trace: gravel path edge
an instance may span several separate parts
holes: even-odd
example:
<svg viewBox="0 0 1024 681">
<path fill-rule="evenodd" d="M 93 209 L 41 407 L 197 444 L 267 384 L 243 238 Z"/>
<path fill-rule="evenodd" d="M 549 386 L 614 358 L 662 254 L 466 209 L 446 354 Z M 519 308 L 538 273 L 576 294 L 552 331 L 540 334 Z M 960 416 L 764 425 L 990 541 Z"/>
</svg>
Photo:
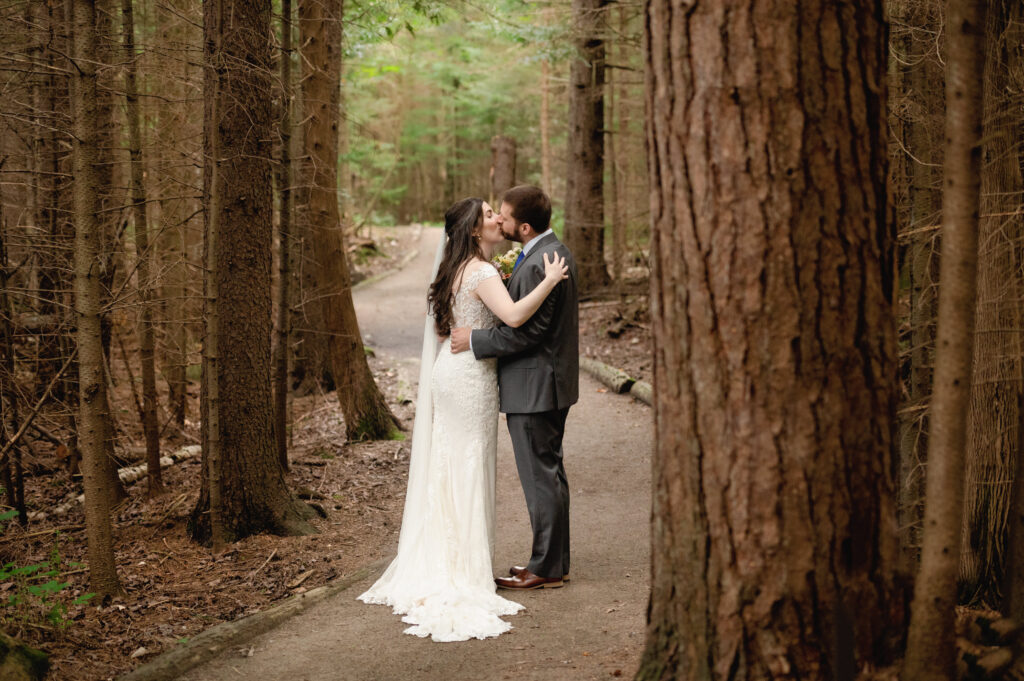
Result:
<svg viewBox="0 0 1024 681">
<path fill-rule="evenodd" d="M 291 597 L 267 609 L 237 620 L 216 625 L 126 674 L 119 677 L 117 681 L 171 681 L 188 671 L 217 657 L 233 646 L 239 646 L 276 627 L 286 620 L 307 610 L 312 606 L 346 590 L 370 575 L 380 571 L 386 566 L 388 559 L 382 559 L 364 567 L 339 580 Z"/>
</svg>

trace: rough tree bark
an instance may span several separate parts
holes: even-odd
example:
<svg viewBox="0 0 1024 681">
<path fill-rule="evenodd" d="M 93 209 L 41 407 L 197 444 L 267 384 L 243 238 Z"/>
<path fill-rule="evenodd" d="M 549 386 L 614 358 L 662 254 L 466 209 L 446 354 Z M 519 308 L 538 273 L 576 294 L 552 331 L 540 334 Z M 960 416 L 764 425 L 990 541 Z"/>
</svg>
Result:
<svg viewBox="0 0 1024 681">
<path fill-rule="evenodd" d="M 75 306 L 77 321 L 79 384 L 78 440 L 81 449 L 90 581 L 90 590 L 102 596 L 113 595 L 121 592 L 113 551 L 109 490 L 103 477 L 104 462 L 107 458 L 107 438 L 110 433 L 101 321 L 101 222 L 96 218 L 99 205 L 99 156 L 97 152 L 97 101 L 95 7 L 93 0 L 71 0 L 74 37 L 72 56 L 74 62 L 72 102 L 74 136 Z"/>
<path fill-rule="evenodd" d="M 112 327 L 109 319 L 110 287 L 121 253 L 114 240 L 113 213 L 108 204 L 113 182 L 112 111 L 111 99 L 113 90 L 108 81 L 109 73 L 104 65 L 113 62 L 109 42 L 112 38 L 109 0 L 97 0 L 94 4 L 94 24 L 91 31 L 96 62 L 91 76 L 96 82 L 96 100 L 89 104 L 94 116 L 93 127 L 95 134 L 95 179 L 97 233 L 97 260 L 94 266 L 100 281 L 101 298 L 98 303 L 104 368 L 109 365 L 109 354 Z M 127 498 L 127 492 L 119 479 L 113 455 L 114 427 L 108 403 L 103 408 L 105 433 L 98 437 L 104 444 L 106 454 L 97 461 L 100 483 L 107 491 L 112 506 Z M 57 31 L 66 31 L 69 46 L 74 43 L 77 26 L 74 16 L 76 0 L 66 0 L 63 6 L 65 22 L 57 25 Z M 63 396 L 67 402 L 77 400 L 81 390 L 77 367 L 65 374 Z M 77 207 L 68 207 L 62 230 L 62 238 L 71 241 L 78 238 Z M 73 433 L 69 447 L 73 461 L 84 457 L 78 442 L 80 427 L 73 409 L 68 415 L 69 427 Z M 63 358 L 75 355 L 75 334 L 63 333 L 58 338 Z M 74 192 L 78 174 L 71 170 L 67 173 L 71 204 L 75 203 Z M 69 102 L 74 103 L 77 80 L 74 75 L 68 80 Z M 71 286 L 64 289 L 66 309 L 73 309 Z M 68 110 L 72 126 L 69 137 L 74 138 L 75 114 L 71 103 Z M 77 65 L 70 65 L 72 73 L 77 70 Z M 66 277 L 64 283 L 71 284 Z"/>
<path fill-rule="evenodd" d="M 577 54 L 571 63 L 569 90 L 569 118 L 568 165 L 566 175 L 565 231 L 564 240 L 572 251 L 578 265 L 580 292 L 585 294 L 609 283 L 609 277 L 604 259 L 604 110 L 605 44 L 603 38 L 607 0 L 572 0 L 572 14 Z"/>
<path fill-rule="evenodd" d="M 992 0 L 989 9 L 987 44 L 990 50 L 987 67 L 1004 87 L 1000 93 L 1004 99 L 998 112 L 993 112 L 992 125 L 998 130 L 999 149 L 1012 140 L 1018 143 L 1005 152 L 1016 170 L 1003 166 L 1007 174 L 1001 177 L 1018 197 L 1024 185 L 1024 153 L 1018 141 L 1024 138 L 1024 119 L 1011 113 L 1024 105 L 1024 6 L 1012 0 Z M 1024 458 L 1020 453 L 1021 425 L 1018 420 L 1014 467 L 1010 472 L 1014 479 L 1014 488 L 1007 515 L 1008 535 L 1005 567 L 1002 572 L 1003 580 L 1003 615 L 1024 622 Z M 1019 234 L 1021 230 L 1021 217 L 1015 203 L 1010 206 L 1014 193 L 1004 194 L 992 194 L 987 220 L 1009 219 L 1016 223 L 1014 229 Z M 1024 418 L 1019 402 L 1017 412 L 1019 418 Z M 1001 26 L 1001 34 L 995 35 L 993 28 Z M 1018 395 L 1024 399 L 1018 386 Z"/>
<path fill-rule="evenodd" d="M 151 255 L 149 240 L 140 118 L 137 83 L 137 58 L 134 45 L 134 22 L 132 0 L 122 0 L 123 44 L 125 56 L 125 94 L 130 156 L 132 201 L 137 257 L 137 286 L 140 303 L 139 335 L 143 401 L 143 427 L 146 445 L 148 495 L 153 498 L 164 491 L 161 475 L 159 429 L 157 414 L 157 393 L 155 373 L 155 347 L 153 323 L 152 281 L 150 271 Z"/>
<path fill-rule="evenodd" d="M 981 198 L 976 324 L 967 447 L 965 504 L 960 571 L 960 602 L 983 602 L 997 608 L 1003 579 L 1009 503 L 1019 447 L 1019 396 L 1022 390 L 1021 294 L 1024 290 L 1020 260 L 1023 231 L 1019 208 L 1023 187 L 1019 136 L 1023 129 L 1019 112 L 1024 99 L 1019 88 L 1024 80 L 1022 50 L 1024 11 L 1017 0 L 989 0 L 986 26 Z"/>
<path fill-rule="evenodd" d="M 892 661 L 903 631 L 904 588 L 900 577 L 893 472 L 895 360 L 893 235 L 886 188 L 885 97 L 886 34 L 882 0 L 840 4 L 819 0 L 791 6 L 757 0 L 648 0 L 645 15 L 647 125 L 652 224 L 651 242 L 656 444 L 653 461 L 652 578 L 647 644 L 637 679 L 853 679 L 860 670 Z"/>
<path fill-rule="evenodd" d="M 220 395 L 232 397 L 218 402 L 218 429 L 207 432 L 204 445 L 215 439 L 220 449 L 225 542 L 260 532 L 280 534 L 311 534 L 316 530 L 306 522 L 312 511 L 294 499 L 287 487 L 277 457 L 273 432 L 273 403 L 271 389 L 271 327 L 272 181 L 270 163 L 272 155 L 272 102 L 270 73 L 271 0 L 204 0 L 204 57 L 214 67 L 206 69 L 204 91 L 215 93 L 205 107 L 207 224 L 216 240 L 209 244 L 211 265 L 207 274 L 212 280 L 217 309 L 215 328 L 210 331 L 217 343 L 217 361 L 210 377 Z M 204 477 L 203 489 L 189 522 L 190 536 L 202 542 L 210 537 L 209 505 L 210 499 L 209 477 Z M 209 459 L 204 458 L 204 470 L 209 467 Z"/>
<path fill-rule="evenodd" d="M 397 423 L 374 381 L 367 362 L 351 293 L 351 282 L 338 206 L 337 185 L 339 98 L 341 64 L 342 0 L 299 0 L 299 22 L 303 59 L 302 73 L 306 161 L 311 165 L 306 233 L 314 249 L 314 261 L 306 265 L 313 268 L 324 327 L 328 340 L 332 372 L 338 397 L 345 419 L 347 437 L 351 440 L 387 438 L 395 431 Z"/>
<path fill-rule="evenodd" d="M 954 609 L 957 603 L 956 579 L 961 547 L 961 524 L 964 505 L 964 451 L 967 433 L 966 423 L 970 394 L 976 293 L 982 118 L 982 88 L 984 69 L 985 0 L 949 0 L 947 4 L 946 143 L 944 170 L 942 240 L 935 369 L 929 433 L 929 448 L 921 566 L 915 589 L 903 677 L 917 681 L 937 681 L 951 678 L 955 671 Z"/>
</svg>

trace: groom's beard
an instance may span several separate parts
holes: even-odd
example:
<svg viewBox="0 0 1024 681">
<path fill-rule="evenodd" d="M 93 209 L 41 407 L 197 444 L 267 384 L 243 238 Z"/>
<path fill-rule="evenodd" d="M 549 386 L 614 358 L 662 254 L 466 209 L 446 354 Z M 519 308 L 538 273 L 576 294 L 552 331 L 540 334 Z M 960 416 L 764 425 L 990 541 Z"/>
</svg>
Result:
<svg viewBox="0 0 1024 681">
<path fill-rule="evenodd" d="M 522 238 L 518 233 L 514 231 L 511 234 L 506 231 L 503 225 L 499 228 L 501 233 L 507 240 L 515 242 L 522 242 Z"/>
</svg>

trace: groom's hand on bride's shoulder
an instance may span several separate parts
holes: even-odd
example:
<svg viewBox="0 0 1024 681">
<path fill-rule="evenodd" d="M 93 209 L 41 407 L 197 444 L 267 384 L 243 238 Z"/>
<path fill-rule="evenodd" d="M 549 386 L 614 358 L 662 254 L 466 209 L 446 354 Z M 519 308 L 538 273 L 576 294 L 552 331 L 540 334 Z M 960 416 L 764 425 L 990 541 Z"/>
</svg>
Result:
<svg viewBox="0 0 1024 681">
<path fill-rule="evenodd" d="M 470 349 L 470 340 L 472 329 L 468 327 L 460 327 L 451 329 L 451 350 L 453 354 L 463 352 Z"/>
</svg>

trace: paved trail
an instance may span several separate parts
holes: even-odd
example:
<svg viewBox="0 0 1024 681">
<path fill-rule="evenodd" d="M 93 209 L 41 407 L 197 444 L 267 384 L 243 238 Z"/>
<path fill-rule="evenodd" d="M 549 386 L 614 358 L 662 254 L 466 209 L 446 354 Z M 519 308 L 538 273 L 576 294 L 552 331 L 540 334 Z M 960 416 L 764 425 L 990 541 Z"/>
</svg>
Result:
<svg viewBox="0 0 1024 681">
<path fill-rule="evenodd" d="M 405 625 L 385 607 L 365 605 L 355 600 L 376 575 L 254 640 L 252 657 L 232 652 L 181 677 L 189 681 L 206 681 L 242 678 L 265 681 L 411 680 L 472 681 L 488 679 L 547 680 L 629 678 L 635 673 L 642 647 L 649 578 L 649 540 L 651 411 L 631 398 L 599 392 L 599 384 L 583 374 L 580 401 L 570 412 L 565 438 L 566 466 L 571 491 L 572 581 L 564 588 L 510 594 L 527 608 L 509 619 L 515 629 L 499 638 L 442 644 L 402 634 Z M 363 331 L 378 352 L 399 360 L 403 377 L 413 382 L 417 377 L 426 288 L 440 229 L 424 229 L 419 254 L 405 270 L 357 291 L 356 305 Z M 501 421 L 498 448 L 496 573 L 527 559 L 530 542 L 529 523 L 505 424 Z M 380 546 L 380 557 L 394 556 L 395 544 Z"/>
</svg>

